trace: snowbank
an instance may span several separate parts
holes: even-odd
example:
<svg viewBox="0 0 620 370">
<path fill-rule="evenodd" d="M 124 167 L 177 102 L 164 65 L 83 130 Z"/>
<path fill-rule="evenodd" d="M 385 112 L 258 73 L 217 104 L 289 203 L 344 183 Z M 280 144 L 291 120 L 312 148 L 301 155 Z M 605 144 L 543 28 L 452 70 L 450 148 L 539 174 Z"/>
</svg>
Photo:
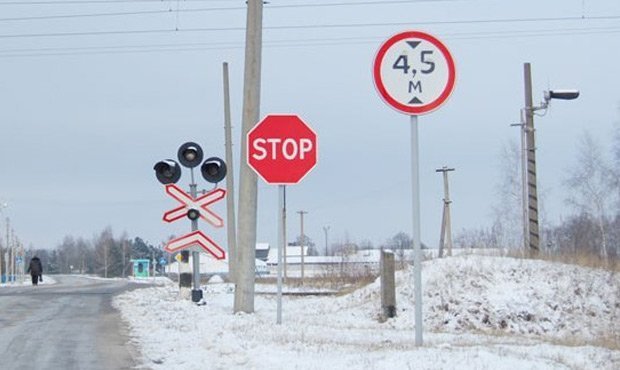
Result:
<svg viewBox="0 0 620 370">
<path fill-rule="evenodd" d="M 132 338 L 142 350 L 144 366 L 155 369 L 328 369 L 351 368 L 359 369 L 412 368 L 420 369 L 455 368 L 463 369 L 572 368 L 590 368 L 611 369 L 620 368 L 620 351 L 597 346 L 610 338 L 618 338 L 619 328 L 620 278 L 608 272 L 554 263 L 497 257 L 464 256 L 427 261 L 423 267 L 425 347 L 414 347 L 412 272 L 400 272 L 397 277 L 397 317 L 381 324 L 379 318 L 380 306 L 379 281 L 343 297 L 283 297 L 283 325 L 276 325 L 276 299 L 273 295 L 255 296 L 255 314 L 232 314 L 234 291 L 230 284 L 210 284 L 205 287 L 206 306 L 198 306 L 178 298 L 178 288 L 173 285 L 135 290 L 116 297 L 115 303 L 130 326 Z"/>
</svg>

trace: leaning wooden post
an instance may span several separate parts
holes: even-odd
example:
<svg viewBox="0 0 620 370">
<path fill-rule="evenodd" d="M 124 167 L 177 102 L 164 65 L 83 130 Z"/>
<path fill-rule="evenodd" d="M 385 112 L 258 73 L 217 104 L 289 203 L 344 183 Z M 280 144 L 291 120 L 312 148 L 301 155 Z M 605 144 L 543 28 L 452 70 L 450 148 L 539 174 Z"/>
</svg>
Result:
<svg viewBox="0 0 620 370">
<path fill-rule="evenodd" d="M 391 318 L 396 316 L 395 284 L 394 252 L 388 251 L 381 251 L 381 259 L 380 263 L 381 275 L 381 300 L 382 314 L 384 318 Z"/>
</svg>

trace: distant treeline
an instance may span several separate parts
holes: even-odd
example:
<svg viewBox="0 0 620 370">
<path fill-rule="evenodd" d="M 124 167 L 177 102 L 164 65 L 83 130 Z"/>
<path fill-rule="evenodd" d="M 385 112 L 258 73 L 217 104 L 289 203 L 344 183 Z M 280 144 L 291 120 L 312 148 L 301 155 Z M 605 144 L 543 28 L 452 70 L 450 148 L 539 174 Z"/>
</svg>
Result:
<svg viewBox="0 0 620 370">
<path fill-rule="evenodd" d="M 44 273 L 49 274 L 67 274 L 74 273 L 93 274 L 105 277 L 119 277 L 131 275 L 131 259 L 153 259 L 157 261 L 164 256 L 164 252 L 138 237 L 131 240 L 125 236 L 115 237 L 110 227 L 105 229 L 90 240 L 68 236 L 53 250 L 43 249 L 32 249 L 26 250 L 26 264 L 35 255 L 39 257 L 43 263 Z"/>
</svg>

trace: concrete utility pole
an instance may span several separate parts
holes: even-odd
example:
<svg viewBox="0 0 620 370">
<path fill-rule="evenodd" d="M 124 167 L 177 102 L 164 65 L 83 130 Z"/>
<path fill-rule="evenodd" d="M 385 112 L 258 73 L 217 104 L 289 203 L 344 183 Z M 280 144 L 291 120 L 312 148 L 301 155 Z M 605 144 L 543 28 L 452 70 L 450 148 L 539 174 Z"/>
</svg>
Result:
<svg viewBox="0 0 620 370">
<path fill-rule="evenodd" d="M 9 274 L 11 277 L 11 284 L 15 284 L 15 244 L 17 240 L 17 238 L 15 238 L 15 230 L 11 230 L 13 235 L 13 237 L 11 241 L 11 247 L 9 251 Z"/>
<path fill-rule="evenodd" d="M 384 319 L 395 317 L 396 315 L 396 306 L 395 283 L 395 273 L 394 252 L 382 250 L 380 260 L 380 282 L 381 300 L 382 314 Z"/>
<path fill-rule="evenodd" d="M 244 74 L 243 109 L 241 140 L 241 156 L 239 206 L 238 229 L 238 272 L 235 287 L 234 312 L 254 313 L 255 269 L 256 224 L 257 208 L 257 174 L 246 164 L 247 152 L 247 134 L 259 120 L 260 110 L 261 56 L 262 48 L 262 24 L 263 0 L 247 0 L 246 42 Z"/>
<path fill-rule="evenodd" d="M 108 259 L 109 247 L 107 239 L 105 242 L 104 240 L 104 277 L 107 278 L 108 276 L 108 272 L 107 274 L 108 268 Z"/>
<path fill-rule="evenodd" d="M 530 63 L 524 63 L 524 76 L 525 106 L 524 111 L 525 119 L 526 141 L 527 163 L 527 185 L 528 215 L 529 221 L 528 225 L 529 235 L 529 248 L 535 252 L 539 252 L 539 221 L 538 208 L 537 187 L 536 154 L 535 135 L 533 115 L 534 117 L 534 111 L 532 93 L 532 86 L 531 67 Z"/>
<path fill-rule="evenodd" d="M 325 256 L 329 255 L 328 254 L 328 233 L 330 229 L 330 226 L 324 226 L 323 229 L 325 236 Z"/>
<path fill-rule="evenodd" d="M 2 277 L 5 272 L 4 269 L 4 248 L 3 246 L 4 242 L 1 238 L 0 240 L 0 284 L 2 281 Z"/>
<path fill-rule="evenodd" d="M 123 279 L 127 276 L 125 276 L 126 262 L 126 241 L 127 240 L 123 239 L 122 244 L 122 277 Z"/>
<path fill-rule="evenodd" d="M 227 230 L 228 252 L 229 276 L 233 282 L 237 282 L 236 275 L 237 254 L 236 251 L 236 229 L 234 189 L 234 174 L 232 144 L 232 136 L 231 117 L 229 79 L 228 63 L 224 62 L 223 65 L 224 111 L 225 131 L 225 156 L 228 169 L 227 171 L 226 184 L 228 195 L 226 200 L 227 204 Z"/>
<path fill-rule="evenodd" d="M 15 262 L 17 246 L 18 241 L 16 236 L 14 230 L 12 230 L 12 234 L 13 238 L 11 248 L 11 257 L 10 255 L 11 260 L 10 261 L 12 281 L 13 285 L 16 281 L 16 275 Z"/>
<path fill-rule="evenodd" d="M 444 241 L 445 240 L 447 246 L 448 252 L 448 256 L 452 256 L 452 242 L 451 229 L 450 206 L 451 201 L 449 195 L 448 172 L 456 170 L 453 168 L 449 168 L 444 166 L 440 169 L 436 169 L 436 172 L 440 172 L 443 173 L 444 192 L 444 203 L 439 248 L 439 258 L 443 257 Z"/>
<path fill-rule="evenodd" d="M 308 213 L 309 212 L 301 210 L 297 212 L 300 216 L 300 230 L 301 228 L 300 234 L 301 232 L 300 238 L 300 242 L 301 264 L 301 283 L 303 286 L 304 276 L 304 254 L 305 256 L 304 249 L 305 242 L 304 229 L 304 215 Z"/>
<path fill-rule="evenodd" d="M 6 221 L 6 248 L 4 256 L 5 258 L 5 267 L 6 281 L 8 284 L 9 274 L 9 261 L 10 241 L 10 220 L 7 216 Z"/>
<path fill-rule="evenodd" d="M 18 267 L 19 267 L 20 282 L 23 286 L 24 282 L 25 268 L 25 250 L 23 245 L 20 241 L 18 254 L 20 257 L 20 261 L 21 261 Z"/>
</svg>

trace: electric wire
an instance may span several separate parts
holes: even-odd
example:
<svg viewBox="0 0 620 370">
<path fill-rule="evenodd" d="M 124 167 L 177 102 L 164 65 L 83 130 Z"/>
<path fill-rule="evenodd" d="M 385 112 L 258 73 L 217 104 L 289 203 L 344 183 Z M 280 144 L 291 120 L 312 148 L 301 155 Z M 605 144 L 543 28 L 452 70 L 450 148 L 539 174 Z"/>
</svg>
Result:
<svg viewBox="0 0 620 370">
<path fill-rule="evenodd" d="M 620 15 L 589 17 L 585 18 L 579 17 L 534 18 L 497 19 L 477 20 L 424 21 L 394 22 L 372 23 L 338 23 L 326 24 L 286 25 L 264 26 L 263 30 L 289 30 L 312 29 L 336 29 L 382 27 L 392 26 L 433 25 L 482 24 L 524 22 L 549 21 L 604 20 L 615 20 L 620 19 Z M 0 34 L 0 39 L 21 38 L 92 36 L 128 34 L 145 34 L 179 32 L 188 32 L 245 31 L 245 26 L 239 26 L 235 27 L 217 27 L 195 28 L 184 28 L 182 29 L 174 28 L 139 30 L 120 30 L 98 31 L 60 32 L 40 33 L 18 34 Z"/>
<path fill-rule="evenodd" d="M 168 1 L 164 0 L 55 0 L 53 1 L 0 1 L 0 6 L 7 5 L 14 6 L 37 5 L 78 5 L 101 4 L 131 4 L 154 3 L 164 3 Z M 228 2 L 237 1 L 239 0 L 182 0 L 182 2 Z"/>
<path fill-rule="evenodd" d="M 13 49 L 0 51 L 0 58 L 23 57 L 54 56 L 93 55 L 140 53 L 198 51 L 237 49 L 243 49 L 243 43 L 225 42 L 213 42 L 209 43 L 162 44 L 142 45 L 105 46 L 62 48 L 47 48 L 43 50 L 35 49 Z M 620 28 L 592 28 L 584 29 L 546 30 L 481 32 L 453 33 L 439 34 L 443 39 L 474 40 L 498 38 L 504 39 L 515 38 L 599 34 L 613 34 L 620 33 Z M 293 39 L 265 41 L 264 48 L 281 48 L 335 46 L 378 43 L 383 37 L 357 37 L 355 38 L 335 38 Z"/>
<path fill-rule="evenodd" d="M 173 9 L 171 8 L 163 10 L 132 11 L 122 12 L 97 13 L 75 14 L 66 14 L 52 15 L 38 16 L 20 17 L 0 18 L 0 22 L 10 22 L 25 21 L 46 20 L 65 19 L 80 18 L 111 17 L 139 15 L 153 15 L 177 13 L 211 12 L 216 11 L 240 10 L 246 8 L 238 7 L 223 7 L 221 8 L 188 9 Z"/>
<path fill-rule="evenodd" d="M 176 9 L 172 9 L 172 3 L 168 9 L 158 10 L 143 10 L 119 12 L 67 14 L 19 17 L 12 17 L 0 18 L 0 22 L 34 21 L 43 20 L 65 19 L 78 18 L 111 17 L 141 15 L 154 15 L 169 14 L 173 12 L 180 13 L 190 13 L 209 12 L 232 11 L 246 10 L 246 7 L 212 7 L 208 8 Z M 550 17 L 546 17 L 490 19 L 443 21 L 430 21 L 430 24 L 477 24 L 490 23 L 535 22 L 565 21 L 588 20 L 612 20 L 620 18 L 618 15 L 593 16 L 580 15 L 582 16 Z M 325 3 L 303 4 L 275 5 L 268 9 L 282 9 L 312 7 L 326 7 L 350 5 L 364 5 L 377 4 L 377 2 L 360 2 L 356 3 Z M 417 23 L 418 24 L 428 24 L 427 22 Z"/>
<path fill-rule="evenodd" d="M 100 4 L 125 4 L 162 3 L 171 2 L 168 0 L 60 0 L 56 1 L 0 1 L 0 6 L 5 5 L 17 6 L 28 5 L 77 5 Z M 383 1 L 365 1 L 329 3 L 319 6 L 340 6 L 373 5 L 396 4 L 414 3 L 435 2 L 443 2 L 472 1 L 470 0 L 387 0 Z M 271 5 L 269 1 L 264 1 L 264 8 L 283 7 L 306 7 L 313 6 L 313 3 L 290 4 L 285 6 L 281 5 Z M 241 0 L 179 0 L 183 3 L 216 2 L 241 2 Z"/>
<path fill-rule="evenodd" d="M 164 2 L 161 0 L 156 0 L 160 3 L 169 5 L 168 10 L 143 10 L 120 12 L 96 13 L 74 14 L 45 15 L 41 16 L 16 17 L 0 18 L 0 22 L 28 21 L 43 20 L 98 17 L 130 16 L 135 15 L 150 15 L 165 14 L 173 12 L 182 13 L 186 13 L 209 12 L 247 10 L 246 6 L 226 7 L 194 8 L 190 9 L 178 9 L 179 3 L 187 0 L 177 2 L 177 9 L 172 9 L 173 4 Z M 401 0 L 393 1 L 362 1 L 358 2 L 322 3 L 294 4 L 266 6 L 266 9 L 284 9 L 297 8 L 320 7 L 362 6 L 373 5 L 384 5 L 410 3 L 410 4 L 417 3 L 421 1 Z"/>
</svg>

